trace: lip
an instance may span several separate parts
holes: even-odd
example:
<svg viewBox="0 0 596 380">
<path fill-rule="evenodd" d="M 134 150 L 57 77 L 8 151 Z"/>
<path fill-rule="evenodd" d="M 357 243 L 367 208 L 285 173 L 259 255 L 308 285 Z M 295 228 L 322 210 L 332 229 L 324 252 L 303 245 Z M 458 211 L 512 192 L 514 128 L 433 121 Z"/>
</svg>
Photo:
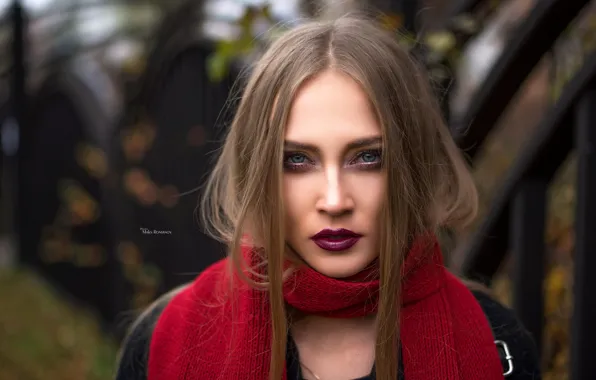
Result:
<svg viewBox="0 0 596 380">
<path fill-rule="evenodd" d="M 359 241 L 362 236 L 350 230 L 344 229 L 323 229 L 311 238 L 316 245 L 325 250 L 335 252 L 343 251 L 348 249 L 355 245 Z"/>
</svg>

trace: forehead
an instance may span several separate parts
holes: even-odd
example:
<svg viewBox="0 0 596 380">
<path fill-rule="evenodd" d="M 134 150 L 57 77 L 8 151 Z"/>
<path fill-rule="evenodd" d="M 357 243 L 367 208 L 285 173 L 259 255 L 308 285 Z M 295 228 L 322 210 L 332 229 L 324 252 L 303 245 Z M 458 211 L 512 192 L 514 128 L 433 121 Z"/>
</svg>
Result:
<svg viewBox="0 0 596 380">
<path fill-rule="evenodd" d="M 298 92 L 291 107 L 285 138 L 288 140 L 320 144 L 336 142 L 345 142 L 355 139 L 380 136 L 381 130 L 367 94 L 356 81 L 344 74 L 329 70 L 305 82 Z"/>
</svg>

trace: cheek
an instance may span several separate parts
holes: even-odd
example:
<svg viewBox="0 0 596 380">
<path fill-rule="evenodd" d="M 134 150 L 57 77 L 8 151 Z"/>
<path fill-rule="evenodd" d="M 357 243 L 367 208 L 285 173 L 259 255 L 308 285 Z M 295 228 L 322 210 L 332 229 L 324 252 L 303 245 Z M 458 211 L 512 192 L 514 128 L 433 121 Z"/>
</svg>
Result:
<svg viewBox="0 0 596 380">
<path fill-rule="evenodd" d="M 300 183 L 290 176 L 284 177 L 283 199 L 285 211 L 285 218 L 287 226 L 291 226 L 297 222 L 300 218 L 300 210 L 305 210 L 305 195 Z"/>
<path fill-rule="evenodd" d="M 380 175 L 375 175 L 360 179 L 354 184 L 356 185 L 354 194 L 357 194 L 357 203 L 359 206 L 361 212 L 366 213 L 367 217 L 376 220 L 381 213 L 384 203 L 386 192 L 386 180 L 384 176 Z"/>
</svg>

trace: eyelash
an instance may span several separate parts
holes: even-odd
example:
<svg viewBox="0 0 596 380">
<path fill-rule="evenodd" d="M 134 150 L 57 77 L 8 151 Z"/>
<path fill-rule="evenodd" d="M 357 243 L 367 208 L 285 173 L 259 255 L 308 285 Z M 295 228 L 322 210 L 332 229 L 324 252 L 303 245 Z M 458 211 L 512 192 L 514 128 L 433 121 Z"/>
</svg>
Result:
<svg viewBox="0 0 596 380">
<path fill-rule="evenodd" d="M 312 165 L 313 159 L 312 161 L 306 153 L 298 152 L 289 152 L 285 153 L 284 160 L 284 165 L 285 169 L 292 171 L 301 171 L 306 170 L 308 166 Z M 373 170 L 377 169 L 381 167 L 381 153 L 382 153 L 380 149 L 372 149 L 359 152 L 350 162 L 351 163 L 361 158 L 365 155 L 370 154 L 374 155 L 378 157 L 378 161 L 374 162 L 366 163 L 361 163 L 353 164 L 358 168 L 366 170 Z M 287 161 L 291 158 L 297 156 L 304 157 L 306 162 L 302 163 L 290 163 Z"/>
</svg>

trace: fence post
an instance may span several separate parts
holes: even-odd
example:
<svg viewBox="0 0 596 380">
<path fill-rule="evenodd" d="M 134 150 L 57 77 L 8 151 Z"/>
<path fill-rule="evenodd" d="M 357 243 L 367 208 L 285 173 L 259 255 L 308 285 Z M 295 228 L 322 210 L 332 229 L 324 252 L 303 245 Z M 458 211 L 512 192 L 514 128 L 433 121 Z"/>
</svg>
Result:
<svg viewBox="0 0 596 380">
<path fill-rule="evenodd" d="M 596 275 L 594 271 L 596 267 L 596 97 L 596 85 L 592 85 L 579 101 L 576 107 L 575 134 L 575 144 L 578 161 L 575 232 L 576 236 L 574 263 L 574 284 L 573 288 L 574 308 L 571 324 L 571 330 L 572 334 L 570 352 L 570 380 L 596 379 L 596 361 L 593 357 L 596 334 Z"/>
<path fill-rule="evenodd" d="M 20 1 L 14 0 L 12 4 L 11 15 L 13 39 L 11 47 L 12 52 L 13 66 L 11 86 L 12 90 L 11 98 L 12 113 L 21 129 L 25 123 L 24 118 L 26 114 L 26 98 L 25 83 L 26 79 L 25 44 L 26 28 L 24 11 Z"/>
<path fill-rule="evenodd" d="M 514 262 L 512 270 L 513 284 L 513 307 L 523 324 L 532 334 L 540 351 L 542 347 L 542 336 L 544 321 L 544 300 L 543 287 L 545 271 L 545 222 L 546 194 L 548 186 L 548 181 L 537 178 L 528 178 L 521 182 L 511 205 L 510 240 L 510 245 Z"/>
<path fill-rule="evenodd" d="M 26 36 L 27 20 L 21 1 L 17 0 L 12 0 L 11 17 L 13 37 L 11 47 L 13 65 L 11 75 L 10 112 L 17 124 L 19 137 L 16 160 L 16 182 L 15 191 L 16 205 L 13 212 L 14 213 L 13 220 L 19 241 L 19 246 L 22 246 L 22 240 L 28 238 L 22 234 L 21 222 L 28 217 L 20 214 L 24 200 L 21 195 L 20 189 L 26 175 L 22 169 L 23 165 L 24 155 L 23 151 L 30 142 L 30 129 L 27 120 L 28 101 L 26 91 L 26 80 L 27 74 L 25 57 L 27 40 Z M 18 260 L 23 259 L 19 248 L 17 255 Z"/>
</svg>

